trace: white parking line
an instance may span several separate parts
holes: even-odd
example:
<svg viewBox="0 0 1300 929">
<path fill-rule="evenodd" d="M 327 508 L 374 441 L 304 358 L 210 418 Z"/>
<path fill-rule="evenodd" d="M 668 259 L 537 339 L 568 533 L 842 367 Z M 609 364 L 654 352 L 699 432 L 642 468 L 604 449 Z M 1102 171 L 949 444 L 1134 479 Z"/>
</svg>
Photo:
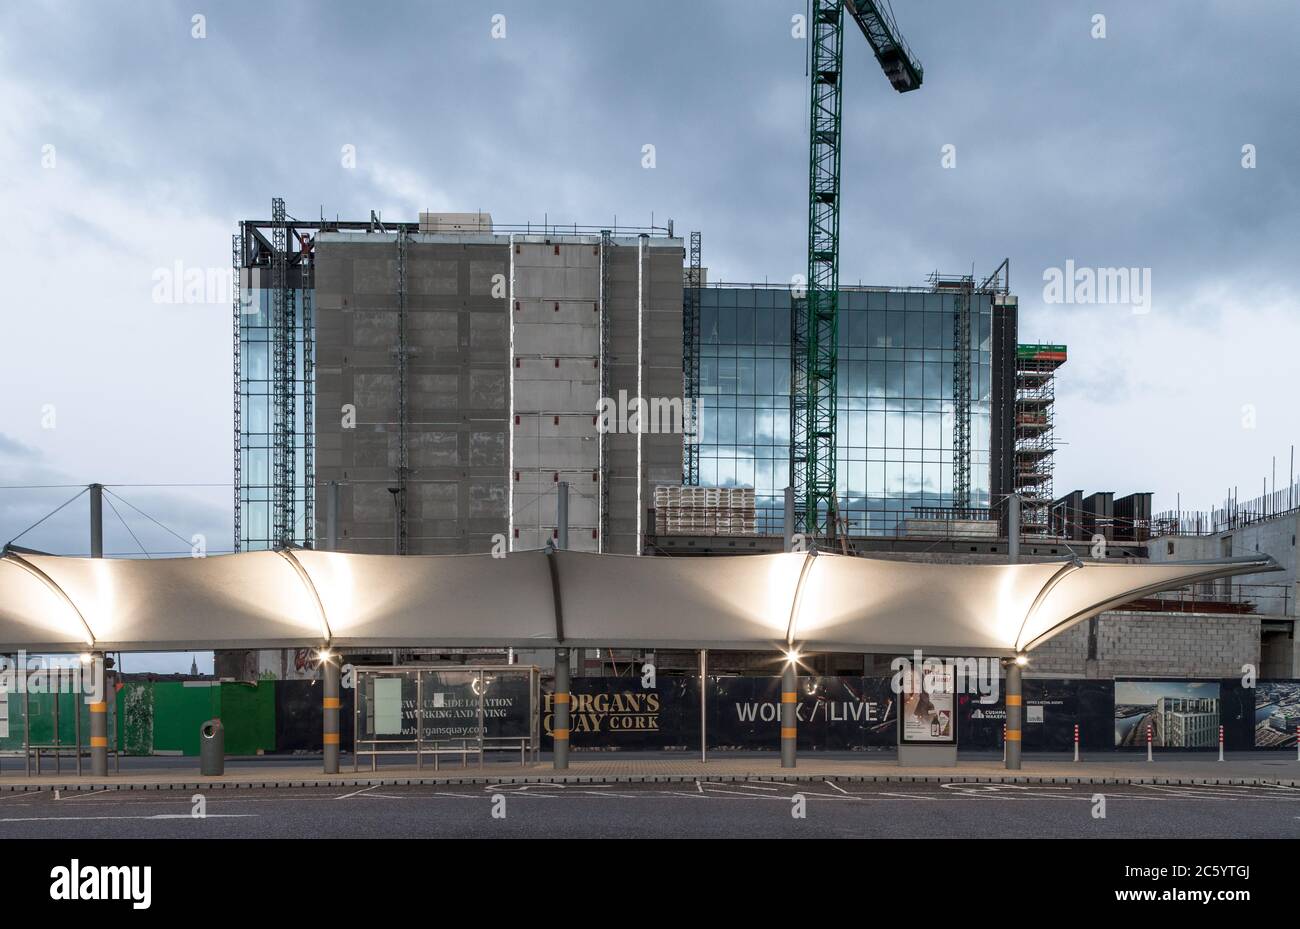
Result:
<svg viewBox="0 0 1300 929">
<path fill-rule="evenodd" d="M 376 784 L 369 787 L 358 790 L 335 798 L 337 800 L 343 800 L 358 796 L 372 790 L 377 789 L 380 785 Z"/>
<path fill-rule="evenodd" d="M 0 819 L 0 823 L 39 822 L 63 822 L 117 820 L 196 820 L 222 818 L 257 818 L 257 814 L 208 814 L 202 817 L 196 817 L 189 813 L 172 814 L 100 816 L 42 817 L 8 818 Z"/>
<path fill-rule="evenodd" d="M 828 780 L 824 780 L 824 783 L 843 794 L 848 795 L 849 792 L 844 790 L 840 787 L 834 783 Z"/>
</svg>

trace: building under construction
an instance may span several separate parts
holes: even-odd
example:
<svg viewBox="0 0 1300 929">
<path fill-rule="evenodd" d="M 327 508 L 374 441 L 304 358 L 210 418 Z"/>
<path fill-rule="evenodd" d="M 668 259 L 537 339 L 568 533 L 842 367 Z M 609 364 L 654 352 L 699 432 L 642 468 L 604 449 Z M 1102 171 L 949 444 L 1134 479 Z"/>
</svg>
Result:
<svg viewBox="0 0 1300 929">
<path fill-rule="evenodd" d="M 569 547 L 582 550 L 635 553 L 646 531 L 654 486 L 682 481 L 682 435 L 600 426 L 596 414 L 600 397 L 626 397 L 622 413 L 638 397 L 682 397 L 683 243 L 668 230 L 495 225 L 488 214 L 422 214 L 419 223 L 302 221 L 289 217 L 278 199 L 270 221 L 243 221 L 233 244 L 239 291 L 235 307 L 237 549 L 321 544 L 332 531 L 339 550 L 381 553 L 451 553 L 540 547 L 557 535 L 557 489 L 569 485 Z"/>
</svg>

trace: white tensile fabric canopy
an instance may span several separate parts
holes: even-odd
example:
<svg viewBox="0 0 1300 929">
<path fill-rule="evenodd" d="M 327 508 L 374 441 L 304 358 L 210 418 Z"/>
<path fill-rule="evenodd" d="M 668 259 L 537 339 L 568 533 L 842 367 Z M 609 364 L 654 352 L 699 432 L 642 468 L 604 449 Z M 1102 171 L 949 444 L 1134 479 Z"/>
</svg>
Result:
<svg viewBox="0 0 1300 929">
<path fill-rule="evenodd" d="M 921 649 L 937 654 L 1006 655 L 1029 650 L 1071 625 L 1145 594 L 1217 578 L 1279 569 L 1268 555 L 1192 562 L 1125 564 L 1073 560 L 1011 565 L 921 563 L 826 554 L 786 554 L 674 558 L 535 551 L 492 555 L 412 556 L 364 555 L 293 549 L 198 558 L 140 560 L 69 558 L 14 550 L 0 558 L 0 651 L 141 651 L 295 647 L 519 647 L 584 646 L 764 649 L 796 644 L 803 650 L 864 652 Z"/>
</svg>

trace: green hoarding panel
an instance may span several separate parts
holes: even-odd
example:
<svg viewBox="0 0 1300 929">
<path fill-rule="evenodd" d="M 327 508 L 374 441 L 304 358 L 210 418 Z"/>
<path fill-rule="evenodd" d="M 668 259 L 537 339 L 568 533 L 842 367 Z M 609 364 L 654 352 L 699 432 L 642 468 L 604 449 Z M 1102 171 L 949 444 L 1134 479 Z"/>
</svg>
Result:
<svg viewBox="0 0 1300 929">
<path fill-rule="evenodd" d="M 156 752 L 180 752 L 188 756 L 198 756 L 200 729 L 203 722 L 220 715 L 221 703 L 221 689 L 219 684 L 167 682 L 155 682 L 153 686 L 154 707 L 153 730 L 153 747 Z"/>
<path fill-rule="evenodd" d="M 123 684 L 117 691 L 116 706 L 118 725 L 117 744 L 120 751 L 128 755 L 151 755 L 154 748 L 154 703 L 153 684 L 149 682 L 133 683 Z"/>
<path fill-rule="evenodd" d="M 227 755 L 254 755 L 260 752 L 273 752 L 275 748 L 275 681 L 253 683 L 222 683 L 221 688 L 221 717 L 225 730 L 225 747 Z"/>
</svg>

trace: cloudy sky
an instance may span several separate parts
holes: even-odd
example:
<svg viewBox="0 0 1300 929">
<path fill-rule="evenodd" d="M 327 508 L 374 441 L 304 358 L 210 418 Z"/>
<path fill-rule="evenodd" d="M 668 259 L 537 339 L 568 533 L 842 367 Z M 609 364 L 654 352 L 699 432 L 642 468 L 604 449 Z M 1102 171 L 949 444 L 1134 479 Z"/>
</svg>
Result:
<svg viewBox="0 0 1300 929">
<path fill-rule="evenodd" d="M 130 510 L 125 499 L 186 538 L 205 533 L 212 551 L 229 548 L 231 455 L 230 307 L 224 292 L 161 303 L 154 292 L 158 269 L 228 268 L 230 235 L 240 218 L 269 218 L 271 197 L 284 196 L 293 215 L 414 219 L 418 210 L 489 210 L 500 222 L 657 223 L 701 231 L 712 280 L 785 280 L 804 267 L 807 169 L 805 43 L 791 32 L 804 0 L 710 0 L 505 2 L 86 2 L 5 4 L 0 13 L 0 249 L 5 268 L 0 355 L 0 536 L 7 540 L 76 492 L 68 484 L 119 483 L 117 506 L 140 543 L 109 512 L 109 551 L 178 551 L 180 540 Z M 1067 342 L 1071 356 L 1059 379 L 1057 489 L 1154 490 L 1157 508 L 1212 506 L 1235 484 L 1243 499 L 1261 493 L 1275 454 L 1282 487 L 1300 424 L 1295 385 L 1300 306 L 1293 277 L 1300 237 L 1299 5 L 1292 0 L 1242 2 L 895 0 L 897 20 L 925 67 L 925 87 L 906 96 L 892 92 L 855 29 L 847 31 L 842 281 L 918 285 L 930 271 L 987 273 L 1007 256 L 1022 312 L 1021 341 Z M 1073 266 L 1150 269 L 1150 306 L 1048 302 L 1043 276 Z M 20 540 L 51 551 L 85 552 L 85 497 Z M 644 145 L 655 145 L 655 168 L 641 166 Z M 355 167 L 344 166 L 344 146 L 355 146 Z"/>
</svg>

